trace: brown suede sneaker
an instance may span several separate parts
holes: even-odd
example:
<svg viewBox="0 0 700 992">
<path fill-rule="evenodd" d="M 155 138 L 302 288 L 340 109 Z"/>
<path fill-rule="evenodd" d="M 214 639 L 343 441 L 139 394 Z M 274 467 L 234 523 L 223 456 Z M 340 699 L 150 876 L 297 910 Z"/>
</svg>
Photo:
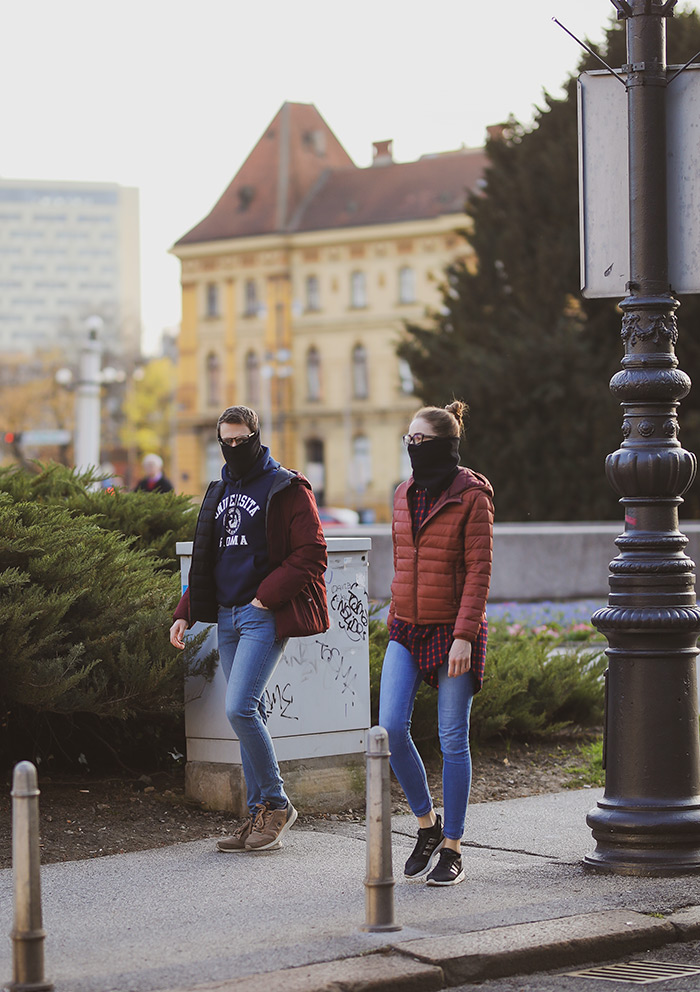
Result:
<svg viewBox="0 0 700 992">
<path fill-rule="evenodd" d="M 289 801 L 287 807 L 283 809 L 271 809 L 268 803 L 260 804 L 252 829 L 245 842 L 245 850 L 250 851 L 259 851 L 276 849 L 281 846 L 281 838 L 286 833 L 296 820 L 298 813 Z"/>
<path fill-rule="evenodd" d="M 246 842 L 252 830 L 254 818 L 252 814 L 249 814 L 234 831 L 232 835 L 221 839 L 217 843 L 218 850 L 225 853 L 238 853 L 246 851 Z"/>
</svg>

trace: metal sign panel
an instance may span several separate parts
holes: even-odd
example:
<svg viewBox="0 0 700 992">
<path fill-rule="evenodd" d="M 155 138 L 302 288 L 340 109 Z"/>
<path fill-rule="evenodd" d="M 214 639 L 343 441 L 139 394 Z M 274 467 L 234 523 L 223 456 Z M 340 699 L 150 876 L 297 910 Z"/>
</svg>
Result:
<svg viewBox="0 0 700 992">
<path fill-rule="evenodd" d="M 23 444 L 29 446 L 39 446 L 62 445 L 70 443 L 72 439 L 72 432 L 62 429 L 38 429 L 24 431 L 21 436 Z"/>
<path fill-rule="evenodd" d="M 578 81 L 579 143 L 579 190 L 581 257 L 581 292 L 587 298 L 621 298 L 626 295 L 625 286 L 629 278 L 629 193 L 627 101 L 627 91 L 610 72 L 601 70 L 581 74 Z M 700 65 L 693 65 L 681 72 L 667 88 L 667 186 L 669 253 L 669 278 L 672 289 L 677 295 L 700 293 L 700 172 L 697 168 L 700 152 Z M 677 68 L 669 67 L 669 77 Z"/>
</svg>

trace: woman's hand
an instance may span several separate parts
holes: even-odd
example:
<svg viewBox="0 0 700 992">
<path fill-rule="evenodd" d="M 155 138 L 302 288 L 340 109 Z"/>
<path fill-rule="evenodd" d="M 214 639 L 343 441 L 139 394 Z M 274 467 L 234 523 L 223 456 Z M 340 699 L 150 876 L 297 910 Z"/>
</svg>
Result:
<svg viewBox="0 0 700 992">
<path fill-rule="evenodd" d="M 251 601 L 251 605 L 260 609 L 267 610 L 268 608 L 263 605 L 260 600 L 256 597 Z"/>
<path fill-rule="evenodd" d="M 184 649 L 184 634 L 187 629 L 187 622 L 183 619 L 177 619 L 170 628 L 170 641 L 173 646 L 181 650 Z"/>
<path fill-rule="evenodd" d="M 471 670 L 471 659 L 472 645 L 469 641 L 459 638 L 455 638 L 449 652 L 448 663 L 448 677 L 456 677 L 464 674 Z"/>
</svg>

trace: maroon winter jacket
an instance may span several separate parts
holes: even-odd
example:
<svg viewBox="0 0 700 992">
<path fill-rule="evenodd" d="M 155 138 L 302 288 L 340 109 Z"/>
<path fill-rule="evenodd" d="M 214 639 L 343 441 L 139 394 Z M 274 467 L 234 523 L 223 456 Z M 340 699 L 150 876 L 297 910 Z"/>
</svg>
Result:
<svg viewBox="0 0 700 992">
<path fill-rule="evenodd" d="M 271 570 L 258 586 L 257 597 L 264 606 L 274 612 L 278 638 L 306 636 L 328 630 L 329 622 L 324 574 L 327 562 L 326 544 L 310 482 L 300 474 L 280 468 L 270 493 L 266 510 L 268 556 Z M 212 507 L 216 506 L 223 483 L 211 483 L 203 501 L 197 524 L 188 587 L 175 610 L 174 619 L 185 619 L 190 627 L 195 621 L 216 622 L 218 610 L 213 579 L 214 573 L 214 540 Z"/>
</svg>

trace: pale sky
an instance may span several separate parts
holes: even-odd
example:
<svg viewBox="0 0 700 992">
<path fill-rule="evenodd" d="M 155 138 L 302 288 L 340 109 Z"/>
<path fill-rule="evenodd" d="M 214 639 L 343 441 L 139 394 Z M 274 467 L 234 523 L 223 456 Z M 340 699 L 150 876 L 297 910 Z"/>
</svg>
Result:
<svg viewBox="0 0 700 992">
<path fill-rule="evenodd" d="M 578 37 L 600 42 L 614 8 L 610 0 L 434 0 L 422 3 L 393 0 L 265 0 L 62 0 L 17 0 L 4 5 L 0 41 L 0 90 L 3 94 L 0 175 L 8 178 L 110 181 L 140 188 L 141 222 L 142 306 L 145 350 L 155 350 L 162 329 L 180 320 L 179 262 L 166 252 L 172 243 L 208 213 L 284 101 L 314 103 L 358 166 L 370 165 L 372 141 L 393 138 L 395 160 L 409 161 L 425 153 L 483 144 L 486 126 L 513 115 L 528 122 L 545 89 L 558 96 L 563 80 L 574 71 L 582 50 L 551 19 L 555 16 Z"/>
</svg>

